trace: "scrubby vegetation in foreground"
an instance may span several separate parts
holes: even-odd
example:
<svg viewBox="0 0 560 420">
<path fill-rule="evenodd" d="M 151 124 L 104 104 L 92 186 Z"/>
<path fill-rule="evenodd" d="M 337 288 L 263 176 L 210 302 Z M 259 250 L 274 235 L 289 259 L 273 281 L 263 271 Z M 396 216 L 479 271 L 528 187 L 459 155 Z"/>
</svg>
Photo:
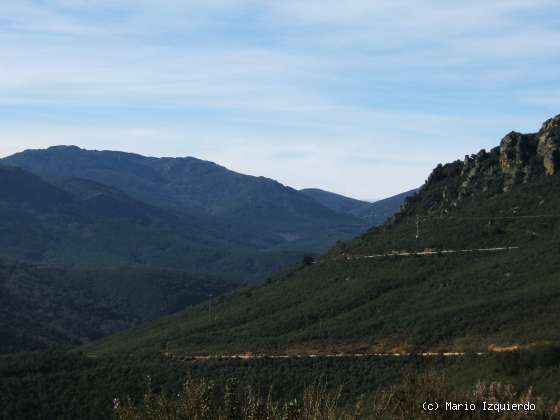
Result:
<svg viewBox="0 0 560 420">
<path fill-rule="evenodd" d="M 445 377 L 445 395 L 461 397 L 471 394 L 477 382 L 511 384 L 522 395 L 530 391 L 546 400 L 560 400 L 560 352 L 551 346 L 504 354 L 472 355 L 461 357 L 416 357 L 310 358 L 235 360 L 183 361 L 155 355 L 143 357 L 127 356 L 93 358 L 71 353 L 32 353 L 0 357 L 0 420 L 57 419 L 106 420 L 115 414 L 112 401 L 118 399 L 121 407 L 126 407 L 139 415 L 143 412 L 147 378 L 150 377 L 151 400 L 154 405 L 158 400 L 173 407 L 177 394 L 185 396 L 184 378 L 190 378 L 191 387 L 213 383 L 214 399 L 210 400 L 213 410 L 224 409 L 225 386 L 229 378 L 237 378 L 238 403 L 243 406 L 249 395 L 253 401 L 274 402 L 281 411 L 289 401 L 298 400 L 296 407 L 301 410 L 305 402 L 304 397 L 320 377 L 321 384 L 328 384 L 327 391 L 322 393 L 325 402 L 337 397 L 336 414 L 355 414 L 356 404 L 361 407 L 362 416 L 370 415 L 383 390 L 391 390 L 405 378 L 410 381 L 428 377 Z M 432 394 L 421 394 L 428 386 L 419 384 L 417 398 L 426 398 Z M 409 401 L 410 395 L 401 392 L 401 401 Z M 410 410 L 416 409 L 416 405 L 410 405 Z"/>
<path fill-rule="evenodd" d="M 185 420 L 189 419 L 212 420 L 335 420 L 381 419 L 404 420 L 427 418 L 458 419 L 560 419 L 560 402 L 547 401 L 537 397 L 530 391 L 520 394 L 510 385 L 479 382 L 474 388 L 464 392 L 453 391 L 445 376 L 432 373 L 417 376 L 407 376 L 397 385 L 359 397 L 350 407 L 340 405 L 341 387 L 330 391 L 326 383 L 319 382 L 305 389 L 301 398 L 287 401 L 275 401 L 271 398 L 272 392 L 262 395 L 250 388 L 241 388 L 235 379 L 228 380 L 223 390 L 215 386 L 214 382 L 204 380 L 186 380 L 182 392 L 172 396 L 153 393 L 149 387 L 141 402 L 135 404 L 129 400 L 124 403 L 114 399 L 114 413 L 117 420 Z M 438 403 L 439 409 L 433 412 L 425 410 L 426 403 Z M 455 404 L 464 404 L 465 408 L 454 410 Z M 522 408 L 509 409 L 515 404 L 519 404 Z"/>
</svg>

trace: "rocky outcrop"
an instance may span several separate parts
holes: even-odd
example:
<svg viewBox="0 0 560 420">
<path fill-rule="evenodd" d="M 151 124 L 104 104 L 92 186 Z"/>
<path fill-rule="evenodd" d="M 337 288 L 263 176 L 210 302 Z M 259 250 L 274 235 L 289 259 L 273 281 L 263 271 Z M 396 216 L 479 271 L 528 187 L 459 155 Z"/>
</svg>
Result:
<svg viewBox="0 0 560 420">
<path fill-rule="evenodd" d="M 560 170 L 560 115 L 546 121 L 539 132 L 535 134 L 523 134 L 512 132 L 505 136 L 502 140 L 500 146 L 500 168 L 504 176 L 504 190 L 508 190 L 515 184 L 527 182 L 532 176 L 536 175 L 545 174 L 549 176 L 557 174 Z"/>
<path fill-rule="evenodd" d="M 548 175 L 554 175 L 560 171 L 560 115 L 546 121 L 543 125 L 540 132 L 538 134 L 538 140 L 537 153 L 543 160 L 544 171 Z"/>
<path fill-rule="evenodd" d="M 483 193 L 496 194 L 510 190 L 516 185 L 529 182 L 532 178 L 540 176 L 552 176 L 560 173 L 560 115 L 546 121 L 538 133 L 524 134 L 516 132 L 511 132 L 502 139 L 499 146 L 489 151 L 483 150 L 476 154 L 465 156 L 465 160 L 437 166 L 432 173 L 421 190 L 419 195 L 408 200 L 405 210 L 417 203 L 423 202 L 424 211 L 429 213 L 438 212 L 446 212 L 467 197 Z"/>
<path fill-rule="evenodd" d="M 545 121 L 542 126 L 541 131 L 542 132 L 546 132 L 558 129 L 560 125 L 560 114 L 556 116 Z"/>
<path fill-rule="evenodd" d="M 535 163 L 537 153 L 537 142 L 535 134 L 529 134 L 525 135 L 517 132 L 511 132 L 503 138 L 500 144 L 500 156 L 499 160 L 500 168 L 504 176 L 504 190 L 509 190 L 513 185 L 527 181 L 532 175 L 539 171 L 539 166 L 543 167 L 541 162 Z"/>
<path fill-rule="evenodd" d="M 461 182 L 459 190 L 460 195 L 468 195 L 469 190 L 478 187 L 479 190 L 485 191 L 489 188 L 485 178 L 492 177 L 496 171 L 496 165 L 492 163 L 492 154 L 496 152 L 491 151 L 490 153 L 483 149 L 477 155 L 465 156 L 461 173 Z M 482 174 L 486 175 L 483 177 L 479 176 Z"/>
</svg>

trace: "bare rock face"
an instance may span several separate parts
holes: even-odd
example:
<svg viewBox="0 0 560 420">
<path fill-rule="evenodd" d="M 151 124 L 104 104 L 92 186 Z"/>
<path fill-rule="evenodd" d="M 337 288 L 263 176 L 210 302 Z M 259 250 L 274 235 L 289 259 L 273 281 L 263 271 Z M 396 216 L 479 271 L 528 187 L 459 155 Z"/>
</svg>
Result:
<svg viewBox="0 0 560 420">
<path fill-rule="evenodd" d="M 511 132 L 502 139 L 500 146 L 500 155 L 499 160 L 500 168 L 504 176 L 504 190 L 509 190 L 515 184 L 527 182 L 530 176 L 538 172 L 538 167 L 543 165 L 537 161 L 537 140 L 535 135 L 531 134 L 523 134 L 515 132 Z"/>
<path fill-rule="evenodd" d="M 500 144 L 500 168 L 504 176 L 504 190 L 509 190 L 513 185 L 527 182 L 530 177 L 544 173 L 549 176 L 557 174 L 560 170 L 560 115 L 546 121 L 539 132 L 535 134 L 523 134 L 515 132 L 511 132 L 503 138 Z"/>
<path fill-rule="evenodd" d="M 542 126 L 541 131 L 541 132 L 546 131 L 550 131 L 555 129 L 559 127 L 560 125 L 560 114 L 556 116 L 545 121 Z"/>
<path fill-rule="evenodd" d="M 560 115 L 546 121 L 537 135 L 538 137 L 538 154 L 543 160 L 544 171 L 548 175 L 554 175 L 560 171 Z"/>
<path fill-rule="evenodd" d="M 469 195 L 469 191 L 475 188 L 479 188 L 483 190 L 488 187 L 485 184 L 484 179 L 480 177 L 481 172 L 488 176 L 488 169 L 485 164 L 488 160 L 489 154 L 486 150 L 482 150 L 477 154 L 469 156 L 465 156 L 460 176 L 462 181 L 459 188 L 459 199 L 463 196 Z"/>
<path fill-rule="evenodd" d="M 536 147 L 536 142 L 534 136 L 530 135 L 526 135 L 516 132 L 511 132 L 502 139 L 500 146 L 500 166 L 503 172 L 506 173 L 512 174 L 519 170 L 523 170 L 525 166 L 529 164 L 530 158 L 534 155 Z"/>
</svg>

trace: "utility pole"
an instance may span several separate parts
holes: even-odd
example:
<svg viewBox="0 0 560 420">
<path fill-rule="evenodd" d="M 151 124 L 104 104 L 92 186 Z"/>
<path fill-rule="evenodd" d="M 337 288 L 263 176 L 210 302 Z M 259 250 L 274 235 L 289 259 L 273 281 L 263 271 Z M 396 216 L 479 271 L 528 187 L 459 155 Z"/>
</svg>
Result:
<svg viewBox="0 0 560 420">
<path fill-rule="evenodd" d="M 416 215 L 416 239 L 418 240 L 420 237 L 420 216 L 418 215 Z"/>
</svg>

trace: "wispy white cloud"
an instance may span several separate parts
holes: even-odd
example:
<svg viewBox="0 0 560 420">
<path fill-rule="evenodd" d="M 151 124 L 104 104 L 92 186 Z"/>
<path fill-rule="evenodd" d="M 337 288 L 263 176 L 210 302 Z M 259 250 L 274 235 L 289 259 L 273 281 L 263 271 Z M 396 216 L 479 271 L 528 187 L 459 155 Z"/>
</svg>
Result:
<svg viewBox="0 0 560 420">
<path fill-rule="evenodd" d="M 84 147 L 122 149 L 157 155 L 194 154 L 250 173 L 274 177 L 295 186 L 317 186 L 362 197 L 375 197 L 412 187 L 425 178 L 434 163 L 452 159 L 496 144 L 500 136 L 511 129 L 534 130 L 543 119 L 557 112 L 560 33 L 556 16 L 560 6 L 553 0 L 506 0 L 459 2 L 398 0 L 384 1 L 289 0 L 266 2 L 251 0 L 161 0 L 71 0 L 0 2 L 0 127 L 3 133 L 0 155 L 26 148 L 73 142 Z"/>
<path fill-rule="evenodd" d="M 512 118 L 502 120 L 446 117 L 421 113 L 366 112 L 354 109 L 333 108 L 320 114 L 314 124 L 304 120 L 313 116 L 306 114 L 291 127 L 269 131 L 270 123 L 262 127 L 253 122 L 223 121 L 218 125 L 207 125 L 203 123 L 179 124 L 175 122 L 135 122 L 130 124 L 99 122 L 95 124 L 52 124 L 47 121 L 27 127 L 3 123 L 3 138 L 8 139 L 0 145 L 0 155 L 8 155 L 24 148 L 42 148 L 57 144 L 75 144 L 85 148 L 121 150 L 156 156 L 193 156 L 217 162 L 239 172 L 255 175 L 265 175 L 297 188 L 318 187 L 365 199 L 379 198 L 420 185 L 437 163 L 454 160 L 485 147 L 493 147 L 506 128 L 521 123 L 531 126 L 532 120 L 516 121 Z M 498 133 L 487 138 L 483 136 L 488 130 Z M 477 132 L 466 130 L 472 126 L 477 127 Z"/>
</svg>

